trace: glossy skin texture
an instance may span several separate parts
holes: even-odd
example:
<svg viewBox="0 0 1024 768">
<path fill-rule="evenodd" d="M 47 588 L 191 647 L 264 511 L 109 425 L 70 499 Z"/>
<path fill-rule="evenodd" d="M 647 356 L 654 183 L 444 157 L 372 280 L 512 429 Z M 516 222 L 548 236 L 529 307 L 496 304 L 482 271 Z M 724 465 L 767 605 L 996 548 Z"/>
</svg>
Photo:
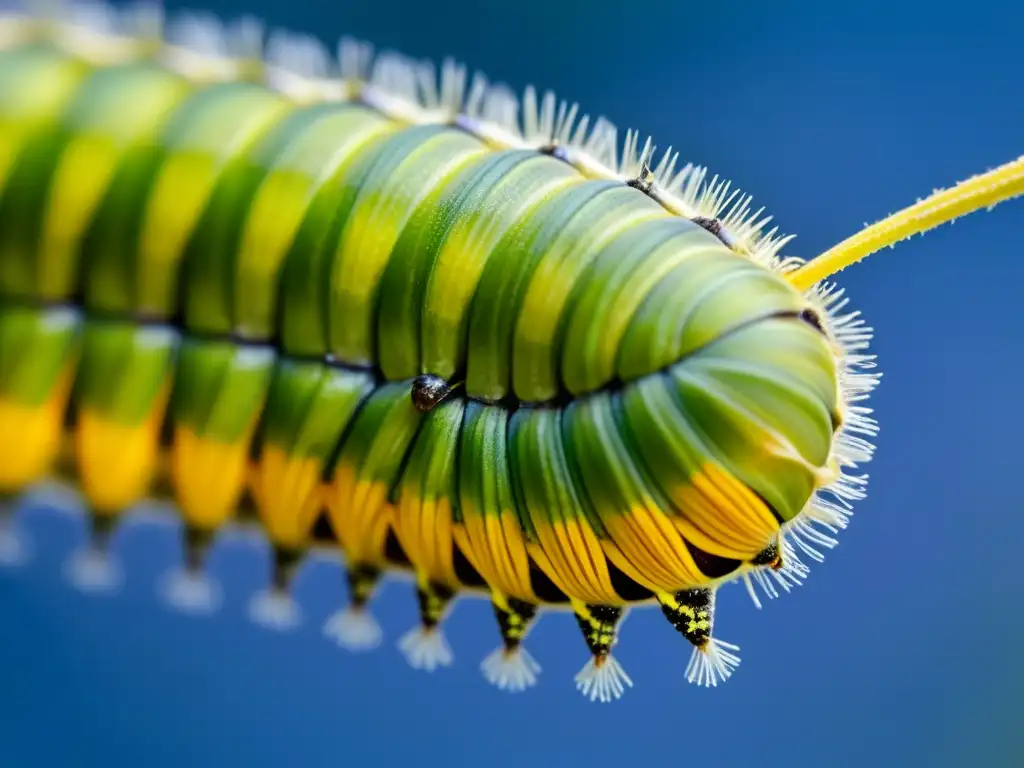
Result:
<svg viewBox="0 0 1024 768">
<path fill-rule="evenodd" d="M 163 486 L 178 504 L 194 551 L 250 503 L 278 553 L 277 589 L 284 590 L 319 521 L 344 553 L 359 606 L 383 569 L 410 568 L 418 586 L 424 632 L 430 632 L 460 589 L 488 591 L 511 650 L 541 603 L 567 604 L 576 614 L 599 668 L 609 656 L 622 606 L 654 599 L 698 650 L 710 647 L 714 587 L 753 568 L 782 567 L 780 533 L 837 474 L 831 447 L 842 420 L 836 347 L 802 295 L 778 274 L 737 251 L 718 222 L 676 215 L 649 194 L 649 185 L 589 178 L 567 159 L 535 149 L 496 149 L 471 130 L 440 124 L 405 124 L 358 102 L 299 103 L 254 81 L 198 83 L 145 58 L 97 68 L 43 43 L 0 52 L 0 89 L 14 95 L 2 107 L 6 165 L 0 178 L 0 330 L 19 342 L 40 338 L 33 358 L 47 363 L 28 391 L 17 382 L 31 366 L 20 354 L 0 357 L 2 430 L 25 429 L 40 447 L 3 481 L 10 494 L 41 478 L 58 459 L 60 425 L 70 409 L 72 464 L 99 530 L 108 531 L 121 512 Z M 423 374 L 451 390 L 425 408 L 416 391 Z"/>
</svg>

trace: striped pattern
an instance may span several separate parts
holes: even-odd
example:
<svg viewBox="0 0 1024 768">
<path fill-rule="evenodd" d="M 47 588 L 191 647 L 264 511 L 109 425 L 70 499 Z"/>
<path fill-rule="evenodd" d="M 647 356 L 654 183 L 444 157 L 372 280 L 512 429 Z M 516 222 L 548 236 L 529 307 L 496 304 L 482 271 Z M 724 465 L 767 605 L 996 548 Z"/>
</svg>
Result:
<svg viewBox="0 0 1024 768">
<path fill-rule="evenodd" d="M 671 213 L 641 190 L 612 180 L 592 180 L 557 156 L 526 149 L 491 150 L 482 138 L 452 126 L 403 124 L 357 102 L 300 103 L 253 82 L 194 83 L 146 59 L 96 69 L 52 46 L 31 45 L 0 52 L 0 446 L 24 434 L 26 454 L 0 464 L 2 491 L 12 494 L 48 473 L 57 457 L 57 434 L 69 408 L 77 472 L 95 515 L 116 516 L 166 481 L 192 534 L 216 532 L 249 499 L 279 552 L 302 553 L 323 511 L 352 569 L 367 574 L 396 564 L 416 571 L 422 601 L 439 617 L 451 591 L 486 586 L 506 623 L 541 603 L 569 603 L 589 627 L 597 606 L 617 606 L 716 585 L 754 562 L 832 474 L 829 458 L 839 408 L 836 354 L 822 331 L 800 317 L 808 301 L 776 274 L 734 252 L 708 229 Z M 410 395 L 420 373 L 450 381 L 454 394 L 424 414 Z"/>
</svg>

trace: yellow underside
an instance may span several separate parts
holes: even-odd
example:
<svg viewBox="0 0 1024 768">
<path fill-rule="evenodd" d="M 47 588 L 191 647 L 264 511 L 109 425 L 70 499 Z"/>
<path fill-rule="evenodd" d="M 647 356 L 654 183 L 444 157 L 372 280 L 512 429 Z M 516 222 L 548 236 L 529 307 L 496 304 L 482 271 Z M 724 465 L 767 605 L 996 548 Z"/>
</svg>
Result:
<svg viewBox="0 0 1024 768">
<path fill-rule="evenodd" d="M 249 438 L 230 445 L 200 437 L 185 425 L 175 429 L 172 448 L 164 454 L 159 450 L 159 425 L 164 410 L 162 401 L 145 422 L 133 428 L 114 424 L 87 410 L 79 414 L 77 431 L 66 440 L 83 490 L 95 513 L 117 513 L 144 499 L 164 479 L 187 523 L 212 531 L 226 525 L 235 515 L 247 489 L 268 537 L 276 545 L 299 549 L 309 546 L 311 530 L 325 509 L 348 562 L 385 566 L 385 540 L 392 529 L 419 577 L 460 588 L 452 560 L 456 545 L 498 598 L 512 597 L 534 603 L 544 602 L 532 590 L 530 560 L 568 597 L 589 604 L 623 604 L 612 585 L 609 563 L 650 591 L 661 594 L 712 584 L 696 566 L 683 537 L 712 554 L 748 559 L 774 539 L 780 527 L 761 502 L 733 478 L 710 471 L 682 490 L 688 501 L 686 517 L 668 517 L 652 502 L 603 521 L 608 538 L 599 538 L 583 518 L 535 523 L 537 540 L 529 542 L 512 510 L 494 516 L 463 509 L 463 521 L 456 523 L 447 499 L 419 499 L 408 494 L 395 505 L 388 503 L 386 483 L 357 478 L 353 467 L 340 463 L 329 483 L 321 482 L 322 463 L 314 458 L 291 456 L 276 446 L 266 446 L 257 462 L 249 460 Z M 34 409 L 0 399 L 0 490 L 14 493 L 44 478 L 52 469 L 59 450 L 66 393 L 56 392 L 52 399 Z"/>
<path fill-rule="evenodd" d="M 47 400 L 36 406 L 28 406 L 4 397 L 0 397 L 0 493 L 9 494 L 15 493 L 43 479 L 50 471 L 59 454 L 62 442 L 64 416 L 71 387 L 72 377 L 66 374 Z"/>
</svg>

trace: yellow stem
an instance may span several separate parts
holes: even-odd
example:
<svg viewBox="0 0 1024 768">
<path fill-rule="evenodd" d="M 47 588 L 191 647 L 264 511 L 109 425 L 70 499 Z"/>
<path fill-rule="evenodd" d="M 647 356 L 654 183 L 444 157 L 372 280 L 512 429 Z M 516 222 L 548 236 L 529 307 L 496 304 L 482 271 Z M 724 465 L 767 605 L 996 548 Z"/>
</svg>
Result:
<svg viewBox="0 0 1024 768">
<path fill-rule="evenodd" d="M 942 190 L 864 229 L 831 248 L 787 275 L 787 279 L 796 289 L 807 290 L 818 282 L 886 247 L 982 208 L 991 208 L 1000 202 L 1024 194 L 1024 156 L 996 168 L 966 180 L 949 189 Z"/>
</svg>

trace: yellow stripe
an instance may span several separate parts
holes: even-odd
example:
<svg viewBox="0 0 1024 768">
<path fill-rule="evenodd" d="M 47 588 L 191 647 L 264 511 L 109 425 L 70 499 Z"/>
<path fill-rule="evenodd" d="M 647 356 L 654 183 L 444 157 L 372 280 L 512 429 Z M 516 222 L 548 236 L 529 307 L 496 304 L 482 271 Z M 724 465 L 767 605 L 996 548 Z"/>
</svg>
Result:
<svg viewBox="0 0 1024 768">
<path fill-rule="evenodd" d="M 0 397 L 0 493 L 16 493 L 42 478 L 50 471 L 62 445 L 64 416 L 74 375 L 74 367 L 70 366 L 55 387 L 49 398 L 39 405 L 29 406 L 6 397 Z"/>
<path fill-rule="evenodd" d="M 95 513 L 115 514 L 123 511 L 140 501 L 147 495 L 159 463 L 160 445 L 160 433 L 170 389 L 166 387 L 164 392 L 158 396 L 149 414 L 138 424 L 128 425 L 118 423 L 86 406 L 79 412 L 74 435 L 77 469 L 83 493 Z"/>
<path fill-rule="evenodd" d="M 275 544 L 295 548 L 305 545 L 322 507 L 320 488 L 321 461 L 311 457 L 290 456 L 282 449 L 273 445 L 265 445 L 258 460 L 250 468 L 248 485 L 258 513 L 266 528 L 269 537 Z"/>
<path fill-rule="evenodd" d="M 537 525 L 538 544 L 529 544 L 529 553 L 548 576 L 567 596 L 594 604 L 619 604 L 623 600 L 612 588 L 606 561 L 597 537 L 589 527 L 576 521 L 548 523 L 544 521 Z"/>
<path fill-rule="evenodd" d="M 322 497 L 333 527 L 350 563 L 384 564 L 384 547 L 388 530 L 395 513 L 393 507 L 387 503 L 387 485 L 379 481 L 357 480 L 353 468 L 340 462 L 330 483 L 321 486 Z"/>
<path fill-rule="evenodd" d="M 461 586 L 454 572 L 452 545 L 453 541 L 453 528 L 450 502 L 446 499 L 421 499 L 411 493 L 403 493 L 396 508 L 393 526 L 394 531 L 406 554 L 419 574 L 453 588 Z"/>
<path fill-rule="evenodd" d="M 499 516 L 474 513 L 464 515 L 464 523 L 454 525 L 453 534 L 455 541 L 475 569 L 494 591 L 531 603 L 541 602 L 530 585 L 529 559 L 525 540 L 514 513 L 506 511 Z"/>
<path fill-rule="evenodd" d="M 115 169 L 120 152 L 120 145 L 112 139 L 100 136 L 80 136 L 72 141 L 65 149 L 51 185 L 51 193 L 46 209 L 42 249 L 47 263 L 63 265 L 76 258 L 75 250 L 85 228 L 99 204 Z"/>
<path fill-rule="evenodd" d="M 224 443 L 197 436 L 188 425 L 175 427 L 171 458 L 171 473 L 176 499 L 184 517 L 192 525 L 209 530 L 216 529 L 228 521 L 236 511 L 245 488 L 251 428 L 244 438 L 234 443 Z"/>
</svg>

